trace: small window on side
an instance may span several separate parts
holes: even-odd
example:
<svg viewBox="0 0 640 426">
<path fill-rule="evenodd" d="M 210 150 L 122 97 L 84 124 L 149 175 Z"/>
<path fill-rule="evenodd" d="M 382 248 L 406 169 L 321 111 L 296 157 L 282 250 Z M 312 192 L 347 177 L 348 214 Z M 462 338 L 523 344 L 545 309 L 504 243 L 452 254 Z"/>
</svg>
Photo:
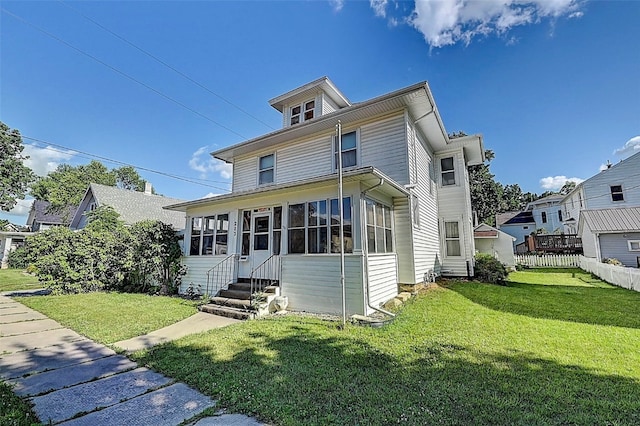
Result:
<svg viewBox="0 0 640 426">
<path fill-rule="evenodd" d="M 639 251 L 640 253 L 640 240 L 629 240 L 628 243 L 629 251 L 635 251 L 633 252 Z"/>
<path fill-rule="evenodd" d="M 613 202 L 624 201 L 624 196 L 623 192 L 622 187 L 621 185 L 612 185 L 611 187 L 610 185 L 611 197 Z"/>
</svg>

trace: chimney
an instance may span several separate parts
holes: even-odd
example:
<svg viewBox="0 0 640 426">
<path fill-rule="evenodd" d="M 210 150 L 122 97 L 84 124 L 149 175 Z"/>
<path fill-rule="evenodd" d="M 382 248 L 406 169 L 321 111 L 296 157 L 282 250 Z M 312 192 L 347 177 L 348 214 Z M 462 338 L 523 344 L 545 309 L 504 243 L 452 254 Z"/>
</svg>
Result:
<svg viewBox="0 0 640 426">
<path fill-rule="evenodd" d="M 152 188 L 152 184 L 150 182 L 146 181 L 145 182 L 145 188 L 144 193 L 150 195 L 151 195 L 153 191 Z"/>
</svg>

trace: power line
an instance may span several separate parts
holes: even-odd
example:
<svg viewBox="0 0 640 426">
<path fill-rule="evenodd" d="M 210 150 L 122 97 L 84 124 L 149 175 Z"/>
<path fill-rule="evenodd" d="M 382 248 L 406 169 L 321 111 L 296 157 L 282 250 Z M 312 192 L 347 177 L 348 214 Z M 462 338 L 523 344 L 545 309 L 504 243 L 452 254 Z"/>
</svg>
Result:
<svg viewBox="0 0 640 426">
<path fill-rule="evenodd" d="M 168 173 L 152 169 L 146 167 L 138 166 L 120 161 L 78 150 L 72 148 L 20 134 L 20 137 L 37 143 L 37 144 L 46 145 L 45 147 L 54 151 L 69 154 L 76 155 L 82 158 L 91 159 L 98 159 L 119 165 L 132 167 L 137 170 L 140 170 L 187 182 L 224 191 L 229 192 L 228 188 L 224 188 L 217 186 L 208 184 L 203 182 L 211 182 L 224 183 L 226 182 L 215 181 L 211 181 L 203 179 L 196 179 Z M 0 131 L 3 133 L 9 135 L 13 133 L 6 131 Z"/>
<path fill-rule="evenodd" d="M 11 12 L 4 8 L 0 8 L 4 13 L 9 15 L 29 26 L 37 30 L 59 42 L 108 68 L 117 73 L 157 94 L 170 101 L 195 114 L 228 131 L 238 136 L 243 139 L 247 139 L 245 136 L 211 118 L 204 114 L 171 97 L 147 84 L 124 72 L 94 56 L 78 48 L 38 26 Z"/>
<path fill-rule="evenodd" d="M 276 130 L 275 128 L 249 112 L 217 93 L 213 91 L 201 83 L 151 53 L 101 24 L 74 7 L 70 5 L 63 0 L 57 0 L 61 3 L 98 27 L 144 54 L 172 71 L 182 77 L 235 108 L 241 112 L 259 122 L 272 130 Z"/>
</svg>

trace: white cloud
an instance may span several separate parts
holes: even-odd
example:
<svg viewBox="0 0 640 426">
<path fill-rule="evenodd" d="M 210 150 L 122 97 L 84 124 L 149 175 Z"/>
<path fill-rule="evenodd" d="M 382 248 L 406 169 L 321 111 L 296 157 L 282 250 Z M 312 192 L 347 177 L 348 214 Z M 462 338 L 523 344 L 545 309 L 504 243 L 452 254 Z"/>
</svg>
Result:
<svg viewBox="0 0 640 426">
<path fill-rule="evenodd" d="M 370 7 L 373 9 L 376 16 L 384 18 L 386 17 L 386 9 L 388 2 L 388 0 L 370 0 Z"/>
<path fill-rule="evenodd" d="M 563 16 L 579 18 L 583 15 L 580 9 L 580 0 L 416 0 L 413 12 L 408 19 L 408 23 L 422 33 L 427 43 L 432 47 L 440 47 L 462 42 L 468 45 L 476 36 L 487 36 L 493 33 L 502 35 L 517 26 L 538 23 L 544 19 L 557 19 Z M 386 1 L 370 0 L 370 4 L 377 16 L 385 16 L 379 14 L 380 4 Z"/>
<path fill-rule="evenodd" d="M 231 179 L 232 175 L 232 165 L 211 157 L 208 152 L 209 148 L 204 146 L 195 151 L 189 161 L 189 166 L 191 169 L 200 173 L 200 178 L 205 179 L 209 173 L 216 173 L 224 179 Z"/>
<path fill-rule="evenodd" d="M 344 1 L 346 0 L 329 0 L 329 2 L 335 12 L 340 12 L 342 9 L 344 5 Z"/>
<path fill-rule="evenodd" d="M 45 176 L 50 172 L 56 169 L 61 162 L 68 162 L 76 153 L 71 150 L 63 150 L 49 146 L 42 148 L 34 145 L 26 144 L 24 146 L 23 154 L 31 157 L 24 161 L 25 165 L 30 168 L 39 176 Z"/>
<path fill-rule="evenodd" d="M 617 149 L 612 153 L 615 155 L 620 156 L 624 158 L 628 157 L 640 151 L 640 136 L 635 136 L 628 140 L 621 148 Z"/>
<path fill-rule="evenodd" d="M 565 176 L 555 176 L 553 177 L 547 177 L 540 179 L 540 186 L 545 190 L 557 191 L 557 190 L 561 189 L 564 184 L 569 181 L 575 182 L 577 185 L 585 180 L 580 178 L 574 177 L 568 178 Z"/>
<path fill-rule="evenodd" d="M 207 194 L 200 198 L 202 199 L 216 197 L 222 195 L 224 194 L 210 192 Z"/>
<path fill-rule="evenodd" d="M 8 212 L 2 212 L 8 215 L 15 216 L 19 216 L 24 217 L 25 221 L 30 211 L 31 207 L 33 203 L 33 199 L 25 199 L 23 200 L 19 199 L 13 209 Z"/>
</svg>

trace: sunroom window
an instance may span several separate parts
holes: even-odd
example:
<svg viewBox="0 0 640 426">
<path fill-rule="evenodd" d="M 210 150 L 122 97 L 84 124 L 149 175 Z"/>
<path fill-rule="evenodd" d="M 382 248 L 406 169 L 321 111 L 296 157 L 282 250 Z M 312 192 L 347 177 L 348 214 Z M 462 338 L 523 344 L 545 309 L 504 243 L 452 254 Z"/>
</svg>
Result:
<svg viewBox="0 0 640 426">
<path fill-rule="evenodd" d="M 388 253 L 393 252 L 393 244 L 391 220 L 391 209 L 387 206 L 370 200 L 366 200 L 367 239 L 368 253 Z"/>
<path fill-rule="evenodd" d="M 219 214 L 217 215 L 191 218 L 191 234 L 189 255 L 220 255 L 227 254 L 228 240 L 229 214 Z"/>
<path fill-rule="evenodd" d="M 321 200 L 304 203 L 291 204 L 288 208 L 288 253 L 293 254 L 307 254 L 340 253 L 340 227 L 338 198 L 330 200 Z M 345 254 L 353 252 L 352 222 L 351 215 L 351 197 L 343 197 L 344 239 Z"/>
</svg>

